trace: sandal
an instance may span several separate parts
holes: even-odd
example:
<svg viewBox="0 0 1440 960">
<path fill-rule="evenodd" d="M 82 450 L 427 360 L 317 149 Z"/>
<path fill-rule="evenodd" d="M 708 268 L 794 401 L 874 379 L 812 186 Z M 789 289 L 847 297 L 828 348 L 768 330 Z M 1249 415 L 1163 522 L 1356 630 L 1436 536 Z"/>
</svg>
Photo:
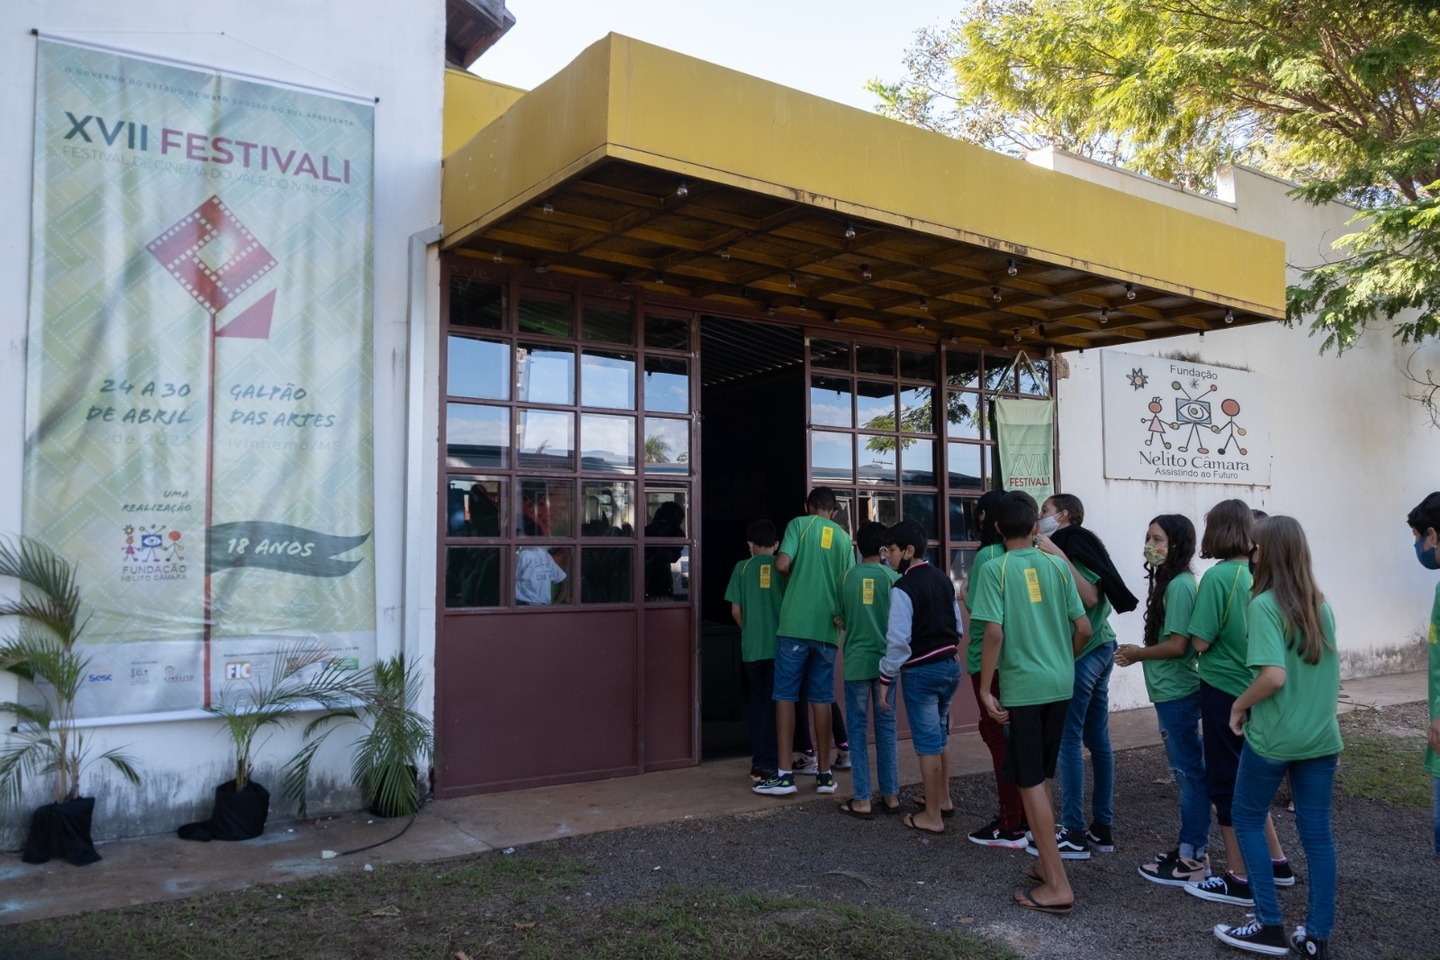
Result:
<svg viewBox="0 0 1440 960">
<path fill-rule="evenodd" d="M 943 819 L 951 819 L 956 813 L 955 808 L 941 809 L 940 814 Z M 912 798 L 911 802 L 915 805 L 922 811 L 926 809 L 926 805 L 924 797 Z"/>
<path fill-rule="evenodd" d="M 937 834 L 942 834 L 945 830 L 932 830 L 928 828 L 919 826 L 915 821 L 914 814 L 906 814 L 901 818 L 902 825 L 909 829 L 924 833 Z"/>
<path fill-rule="evenodd" d="M 1012 902 L 1022 908 L 1050 914 L 1063 915 L 1070 913 L 1074 906 L 1073 902 L 1062 904 L 1043 904 L 1035 900 L 1030 889 L 1021 890 L 1017 889 L 1012 896 Z"/>
<path fill-rule="evenodd" d="M 864 811 L 859 810 L 854 807 L 854 798 L 841 802 L 838 806 L 839 811 L 853 817 L 864 820 L 872 820 L 874 817 L 873 809 Z"/>
</svg>

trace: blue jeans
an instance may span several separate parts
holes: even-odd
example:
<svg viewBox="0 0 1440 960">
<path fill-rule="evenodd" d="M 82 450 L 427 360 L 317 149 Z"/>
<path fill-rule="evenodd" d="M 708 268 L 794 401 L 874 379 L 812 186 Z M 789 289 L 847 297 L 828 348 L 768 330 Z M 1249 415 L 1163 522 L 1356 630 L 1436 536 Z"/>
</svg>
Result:
<svg viewBox="0 0 1440 960">
<path fill-rule="evenodd" d="M 1084 762 L 1081 743 L 1090 750 L 1093 780 L 1091 804 L 1093 821 L 1106 827 L 1113 823 L 1114 760 L 1108 729 L 1108 687 L 1117 643 L 1113 641 L 1101 645 L 1076 661 L 1074 686 L 1060 746 L 1059 771 L 1063 798 L 1061 824 L 1074 833 L 1086 830 L 1084 796 Z"/>
<path fill-rule="evenodd" d="M 1440 856 L 1440 776 L 1433 778 L 1433 815 L 1434 837 L 1434 849 L 1436 854 Z"/>
<path fill-rule="evenodd" d="M 774 663 L 772 659 L 743 662 L 744 673 L 748 682 L 748 701 L 747 705 L 752 756 L 752 771 L 774 774 L 778 766 L 775 706 L 773 701 Z"/>
<path fill-rule="evenodd" d="M 1338 755 L 1298 761 L 1273 761 L 1254 752 L 1247 744 L 1242 750 L 1232 803 L 1233 828 L 1247 867 L 1257 921 L 1267 925 L 1283 924 L 1264 827 L 1272 801 L 1287 771 L 1290 775 L 1297 831 L 1308 862 L 1309 906 L 1305 924 L 1308 936 L 1321 940 L 1329 939 L 1334 923 L 1336 904 L 1336 854 L 1331 823 L 1331 802 Z"/>
<path fill-rule="evenodd" d="M 963 671 L 959 662 L 952 658 L 941 661 L 907 668 L 901 670 L 900 683 L 908 718 L 913 746 L 917 756 L 940 755 L 948 743 L 949 708 Z"/>
<path fill-rule="evenodd" d="M 1199 693 L 1182 698 L 1154 704 L 1170 767 L 1179 788 L 1181 821 L 1179 837 L 1179 851 L 1182 856 L 1197 860 L 1203 858 L 1207 851 L 1211 819 L 1211 807 L 1206 786 L 1203 750 L 1199 731 L 1200 717 Z"/>
<path fill-rule="evenodd" d="M 875 703 L 874 722 L 876 749 L 876 764 L 881 796 L 898 797 L 898 765 L 895 703 L 889 711 L 879 709 L 878 702 L 880 681 L 873 680 L 845 681 L 845 706 L 855 737 L 850 746 L 851 774 L 854 798 L 862 800 L 872 799 L 869 756 L 867 743 L 871 703 Z"/>
<path fill-rule="evenodd" d="M 773 693 L 774 700 L 795 703 L 800 697 L 802 685 L 809 703 L 827 705 L 833 703 L 834 667 L 837 645 L 807 639 L 777 636 Z"/>
</svg>

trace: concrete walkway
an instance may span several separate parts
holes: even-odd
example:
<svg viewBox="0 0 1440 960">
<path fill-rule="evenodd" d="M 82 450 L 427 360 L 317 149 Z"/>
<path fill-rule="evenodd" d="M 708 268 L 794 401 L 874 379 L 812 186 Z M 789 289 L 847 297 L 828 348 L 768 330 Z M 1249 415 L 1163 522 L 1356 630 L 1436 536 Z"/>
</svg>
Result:
<svg viewBox="0 0 1440 960">
<path fill-rule="evenodd" d="M 183 841 L 171 834 L 101 844 L 102 862 L 79 869 L 58 860 L 38 867 L 22 863 L 17 853 L 0 856 L 0 924 L 185 897 L 317 875 L 362 871 L 368 865 L 453 858 L 593 832 L 773 809 L 787 800 L 757 796 L 748 789 L 748 758 L 738 758 L 648 775 L 484 795 L 429 803 L 411 826 L 352 813 L 323 821 L 272 822 L 263 837 L 241 843 Z M 1342 686 L 1341 711 L 1360 705 L 1380 707 L 1426 699 L 1425 674 L 1410 673 L 1347 681 Z M 1116 751 L 1159 744 L 1153 709 L 1145 708 L 1111 714 L 1111 739 Z M 977 733 L 951 738 L 951 774 L 956 776 L 990 771 L 990 758 Z M 919 783 L 914 754 L 901 744 L 901 783 Z"/>
</svg>

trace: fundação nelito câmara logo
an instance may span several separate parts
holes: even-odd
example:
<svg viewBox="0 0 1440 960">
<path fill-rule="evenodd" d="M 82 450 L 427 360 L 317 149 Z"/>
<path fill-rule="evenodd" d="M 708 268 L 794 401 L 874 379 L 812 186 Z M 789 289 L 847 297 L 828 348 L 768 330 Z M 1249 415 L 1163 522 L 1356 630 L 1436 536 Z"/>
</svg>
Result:
<svg viewBox="0 0 1440 960">
<path fill-rule="evenodd" d="M 1139 419 L 1147 433 L 1144 446 L 1153 447 L 1158 438 L 1164 450 L 1172 449 L 1171 435 L 1180 442 L 1177 448 L 1179 452 L 1189 452 L 1193 444 L 1196 453 L 1204 455 L 1212 452 L 1206 445 L 1206 431 L 1221 440 L 1214 451 L 1223 457 L 1231 450 L 1244 457 L 1249 451 L 1239 444 L 1248 431 L 1236 419 L 1241 413 L 1241 404 L 1233 397 L 1223 398 L 1219 404 L 1219 412 L 1226 418 L 1222 423 L 1216 417 L 1209 397 L 1220 389 L 1214 381 L 1203 387 L 1199 376 L 1192 376 L 1187 384 L 1176 378 L 1170 385 L 1173 392 L 1173 418 L 1165 419 L 1166 404 L 1160 395 L 1152 396 L 1146 407 L 1149 415 Z M 1134 391 L 1142 391 L 1149 383 L 1149 378 L 1141 368 L 1134 368 L 1127 379 Z"/>
</svg>

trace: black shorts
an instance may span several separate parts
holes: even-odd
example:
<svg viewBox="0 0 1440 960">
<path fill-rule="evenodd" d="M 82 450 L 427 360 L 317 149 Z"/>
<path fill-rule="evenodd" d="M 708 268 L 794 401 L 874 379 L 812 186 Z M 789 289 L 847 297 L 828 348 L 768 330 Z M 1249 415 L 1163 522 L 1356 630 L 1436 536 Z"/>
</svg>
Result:
<svg viewBox="0 0 1440 960">
<path fill-rule="evenodd" d="M 1001 771 L 1001 777 L 1022 789 L 1039 785 L 1055 775 L 1056 763 L 1069 705 L 1069 699 L 1045 704 L 1009 707 L 1009 722 L 1005 725 L 1007 748 Z"/>
</svg>

